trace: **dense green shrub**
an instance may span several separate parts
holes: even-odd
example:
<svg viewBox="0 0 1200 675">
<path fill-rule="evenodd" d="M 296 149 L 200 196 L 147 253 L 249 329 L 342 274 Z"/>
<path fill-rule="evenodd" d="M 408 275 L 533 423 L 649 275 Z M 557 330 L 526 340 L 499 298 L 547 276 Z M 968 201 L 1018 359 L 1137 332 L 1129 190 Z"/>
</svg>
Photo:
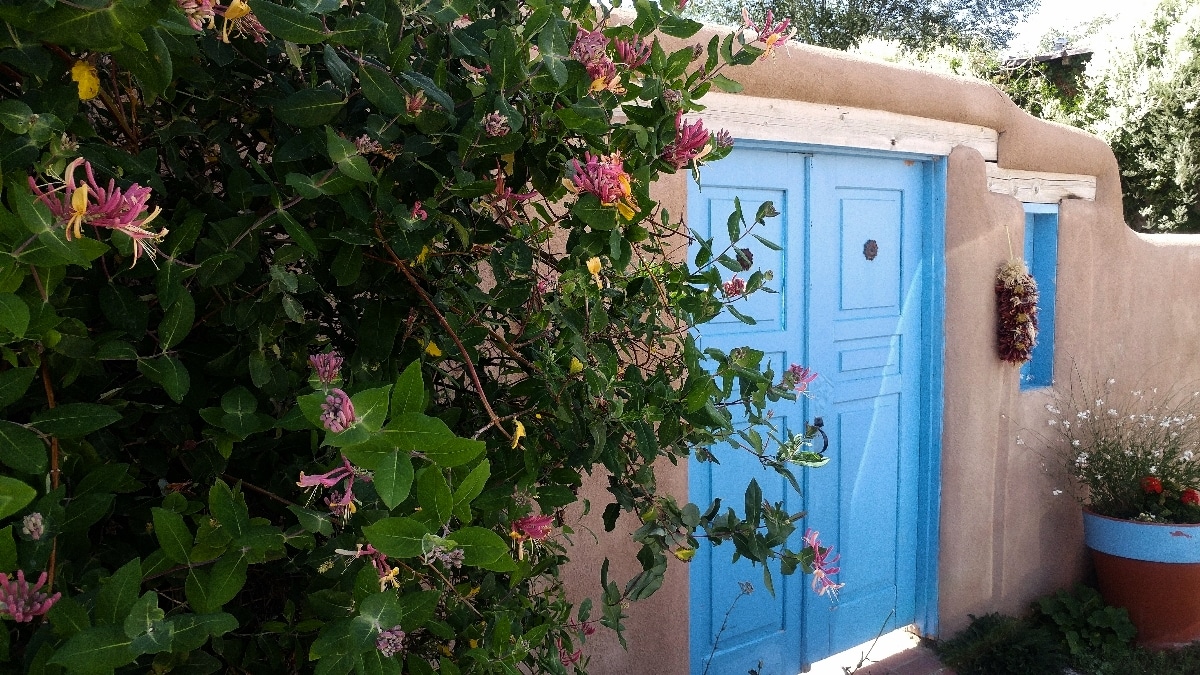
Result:
<svg viewBox="0 0 1200 675">
<path fill-rule="evenodd" d="M 16 672 L 293 673 L 561 672 L 585 667 L 579 644 L 599 623 L 619 631 L 626 605 L 657 590 L 670 555 L 690 559 L 702 533 L 758 563 L 779 558 L 784 574 L 811 567 L 814 551 L 784 548 L 796 520 L 748 486 L 746 514 L 678 502 L 656 490 L 654 466 L 728 439 L 790 477 L 789 464 L 824 461 L 804 452 L 805 437 L 732 426 L 732 409 L 764 423 L 770 402 L 794 396 L 798 373 L 752 349 L 702 351 L 689 332 L 769 282 L 770 272 L 753 268 L 752 250 L 772 243 L 741 238 L 775 211 L 763 203 L 750 224 L 737 208 L 728 225 L 738 251 L 697 240 L 694 265 L 667 255 L 689 232 L 648 195 L 659 173 L 690 170 L 729 151 L 729 138 L 681 118 L 711 86 L 737 89 L 724 70 L 765 54 L 739 36 L 689 45 L 699 27 L 672 8 L 638 1 L 636 19 L 618 26 L 585 1 L 304 0 L 213 3 L 208 0 L 28 0 L 0 6 L 0 172 L 0 409 L 0 573 L 50 576 L 42 589 L 4 587 L 0 659 Z M 622 586 L 605 574 L 598 602 L 570 606 L 560 580 L 573 524 L 563 519 L 588 473 L 608 474 L 607 529 L 624 513 L 637 514 L 642 572 Z M 658 35 L 685 41 L 669 52 Z"/>
<path fill-rule="evenodd" d="M 979 617 L 971 616 L 971 624 L 952 639 L 938 643 L 935 648 L 942 661 L 960 675 L 1060 675 L 1068 663 L 1067 654 L 1053 632 L 1018 618 L 992 613 Z"/>
</svg>

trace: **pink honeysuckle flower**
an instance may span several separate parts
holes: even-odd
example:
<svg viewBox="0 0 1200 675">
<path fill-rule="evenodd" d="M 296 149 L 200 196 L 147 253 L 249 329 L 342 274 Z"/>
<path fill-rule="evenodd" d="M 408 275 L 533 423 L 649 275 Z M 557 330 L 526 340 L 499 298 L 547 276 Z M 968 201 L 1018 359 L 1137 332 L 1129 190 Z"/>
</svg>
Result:
<svg viewBox="0 0 1200 675">
<path fill-rule="evenodd" d="M 832 552 L 832 547 L 822 548 L 819 541 L 819 532 L 808 528 L 803 538 L 805 545 L 814 551 L 812 589 L 819 595 L 829 594 L 832 601 L 836 600 L 838 592 L 846 584 L 833 582 L 830 577 L 840 571 L 840 567 L 833 566 L 840 559 L 840 555 L 829 557 Z"/>
<path fill-rule="evenodd" d="M 427 212 L 422 207 L 422 203 L 418 200 L 414 204 L 409 217 L 413 220 L 419 220 L 423 221 L 427 220 L 428 216 Z"/>
<path fill-rule="evenodd" d="M 299 482 L 296 484 L 301 487 L 319 487 L 328 488 L 336 486 L 342 480 L 352 480 L 358 473 L 356 469 L 344 455 L 343 458 L 343 464 L 323 474 L 309 476 L 301 472 Z"/>
<path fill-rule="evenodd" d="M 376 641 L 376 647 L 381 652 L 384 657 L 389 658 L 403 651 L 406 634 L 399 624 L 389 629 L 381 631 Z"/>
<path fill-rule="evenodd" d="M 210 27 L 215 23 L 216 5 L 212 0 L 176 0 L 176 4 L 183 13 L 194 30 L 203 31 L 206 25 Z"/>
<path fill-rule="evenodd" d="M 582 650 L 578 649 L 572 653 L 567 652 L 562 643 L 560 638 L 556 643 L 559 653 L 560 663 L 565 667 L 570 667 L 580 661 L 582 656 Z"/>
<path fill-rule="evenodd" d="M 44 516 L 39 512 L 34 512 L 24 517 L 22 521 L 22 533 L 36 541 L 40 540 L 45 532 Z"/>
<path fill-rule="evenodd" d="M 332 513 L 343 518 L 347 519 L 357 511 L 357 501 L 354 496 L 353 489 L 356 479 L 369 482 L 373 479 L 370 474 L 361 471 L 352 465 L 348 459 L 343 455 L 341 465 L 323 474 L 309 476 L 301 472 L 297 485 L 306 488 L 310 487 L 330 489 L 336 486 L 339 482 L 343 482 L 343 491 L 333 490 L 324 500 Z"/>
<path fill-rule="evenodd" d="M 61 593 L 56 593 L 50 596 L 40 590 L 47 580 L 47 573 L 42 571 L 36 583 L 31 587 L 25 578 L 23 570 L 17 570 L 15 580 L 11 579 L 8 574 L 0 573 L 0 614 L 7 614 L 17 622 L 29 622 L 36 616 L 44 615 L 61 597 Z"/>
<path fill-rule="evenodd" d="M 806 391 L 809 384 L 817 378 L 818 374 L 805 367 L 795 364 L 791 364 L 786 374 L 791 377 L 794 382 L 795 390 L 799 393 Z"/>
<path fill-rule="evenodd" d="M 507 226 L 520 219 L 522 215 L 518 209 L 518 205 L 538 196 L 538 192 L 517 193 L 510 187 L 506 187 L 505 171 L 498 165 L 495 174 L 495 187 L 492 193 L 482 198 L 482 206 L 500 223 Z"/>
<path fill-rule="evenodd" d="M 631 179 L 624 169 L 620 153 L 616 152 L 610 155 L 593 155 L 589 152 L 585 152 L 584 163 L 574 158 L 568 168 L 569 178 L 564 181 L 567 187 L 575 193 L 584 192 L 596 196 L 604 206 L 615 206 L 620 214 L 627 219 L 632 219 L 638 209 L 637 205 L 632 195 Z"/>
<path fill-rule="evenodd" d="M 320 382 L 324 385 L 332 384 L 339 376 L 340 368 L 344 361 L 337 351 L 330 351 L 332 352 L 310 355 L 309 360 L 310 364 L 316 372 Z"/>
<path fill-rule="evenodd" d="M 769 9 L 760 28 L 750 17 L 747 9 L 743 6 L 742 13 L 744 26 L 755 31 L 757 39 L 765 43 L 765 50 L 760 59 L 772 56 L 779 43 L 785 43 L 793 35 L 788 29 L 790 25 L 790 19 L 785 19 L 775 24 L 773 12 Z"/>
<path fill-rule="evenodd" d="M 321 420 L 326 429 L 336 433 L 345 431 L 357 421 L 353 405 L 349 396 L 342 389 L 332 388 L 326 398 L 325 402 L 321 404 L 322 411 Z"/>
<path fill-rule="evenodd" d="M 725 282 L 722 286 L 723 293 L 730 298 L 735 298 L 744 294 L 746 289 L 746 284 L 744 280 L 735 275 L 729 281 Z"/>
<path fill-rule="evenodd" d="M 683 122 L 683 112 L 677 110 L 675 124 L 676 132 L 675 139 L 663 149 L 662 158 L 676 170 L 682 169 L 694 160 L 700 160 L 712 149 L 710 133 L 704 128 L 702 120 L 698 119 L 694 122 Z"/>
<path fill-rule="evenodd" d="M 501 137 L 507 135 L 511 130 L 510 123 L 507 117 L 497 110 L 484 116 L 482 122 L 482 126 L 485 134 L 490 137 Z"/>
<path fill-rule="evenodd" d="M 513 521 L 510 537 L 519 541 L 530 539 L 537 541 L 545 540 L 549 535 L 552 529 L 553 517 L 544 515 L 529 515 Z"/>
<path fill-rule="evenodd" d="M 635 69 L 646 63 L 650 57 L 652 48 L 639 37 L 636 37 L 630 40 L 615 40 L 614 47 L 618 58 L 622 64 L 631 69 Z"/>
<path fill-rule="evenodd" d="M 585 65 L 597 61 L 608 59 L 606 50 L 610 41 L 599 28 L 589 32 L 580 27 L 574 42 L 569 52 L 570 56 Z"/>
<path fill-rule="evenodd" d="M 406 108 L 406 112 L 410 115 L 417 116 L 425 108 L 427 101 L 423 91 L 419 90 L 414 94 L 405 94 Z"/>
<path fill-rule="evenodd" d="M 87 224 L 95 228 L 106 228 L 122 232 L 133 239 L 134 265 L 144 251 L 151 259 L 157 253 L 153 245 L 167 236 L 168 230 L 155 231 L 148 226 L 162 211 L 157 207 L 147 214 L 152 189 L 134 183 L 122 191 L 111 178 L 106 188 L 98 185 L 91 164 L 82 158 L 77 158 L 66 166 L 63 184 L 56 186 L 47 186 L 44 191 L 31 176 L 28 180 L 31 190 L 40 202 L 44 204 L 65 228 L 68 241 L 82 236 L 82 225 Z M 82 165 L 87 180 L 77 184 L 75 174 Z"/>
</svg>

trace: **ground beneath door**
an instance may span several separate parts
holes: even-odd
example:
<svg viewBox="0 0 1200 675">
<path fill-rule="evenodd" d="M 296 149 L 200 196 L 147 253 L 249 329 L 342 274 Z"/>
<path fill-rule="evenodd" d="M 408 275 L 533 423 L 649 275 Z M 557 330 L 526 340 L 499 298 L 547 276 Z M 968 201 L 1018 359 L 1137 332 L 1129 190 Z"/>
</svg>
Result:
<svg viewBox="0 0 1200 675">
<path fill-rule="evenodd" d="M 893 655 L 882 660 L 854 671 L 854 675 L 955 675 L 951 669 L 941 664 L 932 651 L 924 647 L 917 647 Z"/>
</svg>

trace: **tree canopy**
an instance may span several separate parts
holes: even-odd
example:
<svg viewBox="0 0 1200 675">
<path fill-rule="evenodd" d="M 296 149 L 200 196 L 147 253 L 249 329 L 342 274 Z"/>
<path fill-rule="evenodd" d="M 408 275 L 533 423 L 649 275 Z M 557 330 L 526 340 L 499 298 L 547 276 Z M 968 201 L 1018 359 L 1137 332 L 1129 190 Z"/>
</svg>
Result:
<svg viewBox="0 0 1200 675">
<path fill-rule="evenodd" d="M 760 16 L 769 10 L 779 17 L 789 18 L 795 31 L 794 39 L 804 43 L 844 50 L 858 47 L 865 39 L 876 38 L 897 41 L 908 49 L 921 50 L 943 46 L 980 44 L 996 48 L 1005 46 L 1013 38 L 1013 27 L 1037 8 L 1041 0 L 750 0 L 744 3 L 733 0 L 709 0 L 697 3 L 693 11 L 729 23 L 740 23 L 742 8 L 746 7 L 751 15 Z"/>
</svg>

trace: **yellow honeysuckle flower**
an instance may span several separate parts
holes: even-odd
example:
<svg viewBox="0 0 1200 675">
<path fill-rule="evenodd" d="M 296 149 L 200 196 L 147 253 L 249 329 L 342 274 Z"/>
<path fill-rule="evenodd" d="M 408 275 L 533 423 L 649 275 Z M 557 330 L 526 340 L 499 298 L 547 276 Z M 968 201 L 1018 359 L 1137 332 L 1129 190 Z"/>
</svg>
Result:
<svg viewBox="0 0 1200 675">
<path fill-rule="evenodd" d="M 431 251 L 428 246 L 423 246 L 421 250 L 415 260 L 416 264 L 424 264 L 426 261 Z"/>
<path fill-rule="evenodd" d="M 599 257 L 592 257 L 587 261 L 586 265 L 595 282 L 598 286 L 603 287 L 603 281 L 600 275 L 602 268 L 602 263 Z"/>
<path fill-rule="evenodd" d="M 71 74 L 72 80 L 76 82 L 78 86 L 78 96 L 80 100 L 89 100 L 96 97 L 99 93 L 100 89 L 100 82 L 96 67 L 84 61 L 80 60 L 75 62 L 71 70 Z"/>
<path fill-rule="evenodd" d="M 580 373 L 584 370 L 584 365 L 578 358 L 572 357 L 569 366 L 569 374 L 574 375 Z"/>
<path fill-rule="evenodd" d="M 522 438 L 526 436 L 526 432 L 523 423 L 516 419 L 515 424 L 515 429 L 512 441 L 512 447 L 513 449 L 517 448 Z"/>
<path fill-rule="evenodd" d="M 88 205 L 88 184 L 82 184 L 74 190 L 71 196 L 71 216 L 68 221 L 66 227 L 66 238 L 69 239 L 82 237 L 82 232 L 81 225 L 87 213 Z"/>
<path fill-rule="evenodd" d="M 433 358 L 440 358 L 443 354 L 442 350 L 433 342 L 431 341 L 426 344 L 425 349 L 426 354 Z"/>
</svg>

